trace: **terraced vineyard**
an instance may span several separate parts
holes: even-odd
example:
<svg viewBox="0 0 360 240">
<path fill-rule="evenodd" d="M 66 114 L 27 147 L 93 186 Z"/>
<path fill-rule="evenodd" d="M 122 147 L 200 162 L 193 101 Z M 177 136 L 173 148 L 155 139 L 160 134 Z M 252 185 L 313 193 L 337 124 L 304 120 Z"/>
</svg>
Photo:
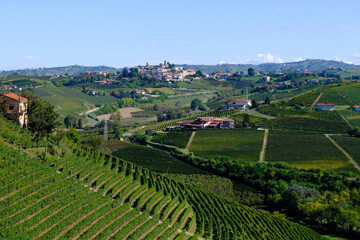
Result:
<svg viewBox="0 0 360 240">
<path fill-rule="evenodd" d="M 127 142 L 122 141 L 115 139 L 111 139 L 113 140 L 104 141 L 101 145 L 100 149 L 98 150 L 100 151 L 107 154 L 110 154 L 121 149 L 127 148 L 127 147 L 131 146 L 131 144 Z"/>
<path fill-rule="evenodd" d="M 323 239 L 320 235 L 306 227 L 283 219 L 224 199 L 177 182 L 161 175 L 157 174 L 115 157 L 95 151 L 92 149 L 63 140 L 62 146 L 69 149 L 69 154 L 48 156 L 47 160 L 29 156 L 29 149 L 18 148 L 8 142 L 0 141 L 0 239 L 196 239 L 200 237 L 210 239 Z M 0 121 L 0 136 L 8 140 L 10 136 L 18 142 L 18 132 Z"/>
</svg>

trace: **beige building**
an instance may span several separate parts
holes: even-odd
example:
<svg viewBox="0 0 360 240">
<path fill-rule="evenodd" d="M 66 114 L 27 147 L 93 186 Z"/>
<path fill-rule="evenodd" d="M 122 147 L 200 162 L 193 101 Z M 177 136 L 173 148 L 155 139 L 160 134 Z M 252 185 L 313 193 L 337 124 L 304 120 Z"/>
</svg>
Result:
<svg viewBox="0 0 360 240">
<path fill-rule="evenodd" d="M 4 106 L 4 108 L 5 116 L 9 119 L 16 121 L 19 125 L 24 126 L 26 126 L 28 123 L 27 106 L 28 108 L 28 99 L 17 95 L 12 93 L 8 94 L 0 95 L 0 106 Z"/>
</svg>

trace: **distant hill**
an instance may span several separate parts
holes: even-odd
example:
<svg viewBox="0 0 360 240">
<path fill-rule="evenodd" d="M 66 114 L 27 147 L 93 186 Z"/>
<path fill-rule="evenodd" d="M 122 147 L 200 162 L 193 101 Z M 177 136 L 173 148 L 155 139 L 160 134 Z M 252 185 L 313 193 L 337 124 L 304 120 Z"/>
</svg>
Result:
<svg viewBox="0 0 360 240">
<path fill-rule="evenodd" d="M 349 64 L 342 62 L 330 60 L 314 59 L 308 59 L 306 60 L 297 62 L 281 63 L 265 63 L 257 65 L 253 64 L 229 64 L 207 65 L 178 65 L 187 69 L 191 69 L 200 70 L 205 73 L 209 73 L 216 72 L 220 70 L 223 72 L 232 71 L 230 72 L 242 71 L 246 72 L 250 67 L 255 69 L 256 72 L 261 71 L 265 72 L 276 71 L 301 70 L 316 71 L 320 71 L 330 69 L 348 69 L 355 68 L 360 69 L 360 65 Z"/>
<path fill-rule="evenodd" d="M 176 66 L 181 66 L 187 69 L 191 69 L 200 70 L 205 73 L 210 73 L 220 71 L 225 72 L 229 71 L 231 72 L 242 71 L 246 72 L 249 67 L 254 68 L 256 72 L 261 71 L 265 72 L 274 71 L 302 70 L 315 71 L 320 71 L 330 69 L 360 69 L 360 65 L 355 65 L 337 61 L 317 59 L 309 59 L 304 61 L 284 63 L 265 63 L 257 65 L 253 64 L 228 64 L 206 65 L 189 65 L 185 64 Z M 38 68 L 4 71 L 0 71 L 0 76 L 11 75 L 17 72 L 19 75 L 34 76 L 51 76 L 68 73 L 69 74 L 79 74 L 88 71 L 102 71 L 115 72 L 122 69 L 105 66 L 91 66 L 71 65 L 71 66 L 44 68 Z"/>
<path fill-rule="evenodd" d="M 47 68 L 38 68 L 26 69 L 16 70 L 4 71 L 0 71 L 0 76 L 9 75 L 13 75 L 11 74 L 18 73 L 19 75 L 34 76 L 53 76 L 55 75 L 68 73 L 69 75 L 74 74 L 79 74 L 83 73 L 87 71 L 102 71 L 115 72 L 121 69 L 118 69 L 113 67 L 101 66 L 86 66 L 76 65 L 72 65 L 70 66 L 57 67 Z"/>
</svg>

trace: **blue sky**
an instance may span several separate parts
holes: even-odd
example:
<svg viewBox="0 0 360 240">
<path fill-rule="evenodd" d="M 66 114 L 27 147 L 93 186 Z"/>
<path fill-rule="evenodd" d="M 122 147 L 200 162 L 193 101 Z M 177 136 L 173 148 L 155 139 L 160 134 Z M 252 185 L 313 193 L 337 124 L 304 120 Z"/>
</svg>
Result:
<svg viewBox="0 0 360 240">
<path fill-rule="evenodd" d="M 148 1 L 142 0 L 124 1 L 106 0 L 98 1 L 88 0 L 36 1 L 0 0 L 0 70 L 39 67 L 65 66 L 74 64 L 85 65 L 104 65 L 118 67 L 144 65 L 147 61 L 151 64 L 157 64 L 165 60 L 175 63 L 200 64 L 281 62 L 286 62 L 310 58 L 317 58 L 338 60 L 360 64 L 360 0 L 304 0 L 300 1 L 236 0 L 221 1 L 209 0 L 186 0 Z"/>
</svg>

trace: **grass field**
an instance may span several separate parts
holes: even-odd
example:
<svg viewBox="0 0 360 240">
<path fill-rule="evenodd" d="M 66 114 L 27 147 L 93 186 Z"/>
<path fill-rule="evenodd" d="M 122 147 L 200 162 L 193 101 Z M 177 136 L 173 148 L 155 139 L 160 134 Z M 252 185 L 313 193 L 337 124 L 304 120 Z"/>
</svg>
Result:
<svg viewBox="0 0 360 240">
<path fill-rule="evenodd" d="M 192 131 L 188 131 L 184 130 L 185 131 L 173 131 L 154 136 L 152 140 L 154 142 L 156 142 L 162 144 L 175 146 L 181 148 L 185 148 L 188 142 L 191 135 Z"/>
<path fill-rule="evenodd" d="M 337 149 L 325 136 L 321 134 L 301 133 L 289 131 L 281 131 L 273 130 L 275 131 L 270 131 L 265 160 L 271 162 L 285 162 L 295 167 L 308 169 L 311 168 L 319 168 L 328 170 L 341 171 L 343 170 L 348 171 L 357 171 L 351 163 L 342 152 Z"/>
<path fill-rule="evenodd" d="M 182 161 L 176 159 L 166 152 L 161 150 L 145 146 L 133 145 L 128 147 L 112 153 L 112 155 L 116 156 L 148 169 L 155 172 L 173 174 L 209 174 L 182 162 Z"/>
<path fill-rule="evenodd" d="M 55 105 L 57 111 L 63 118 L 67 115 L 71 113 L 80 113 L 95 106 L 95 104 L 103 104 L 109 102 L 115 102 L 118 100 L 114 97 L 110 96 L 90 96 L 85 94 L 78 90 L 72 88 L 64 87 L 47 86 L 47 87 L 34 88 L 34 93 L 40 97 L 46 100 Z"/>
<path fill-rule="evenodd" d="M 360 138 L 351 137 L 346 135 L 332 135 L 334 136 L 330 136 L 350 155 L 359 165 L 360 163 Z"/>
<path fill-rule="evenodd" d="M 227 156 L 232 158 L 233 160 L 237 160 L 258 161 L 260 152 L 262 147 L 264 133 L 263 131 L 239 129 L 227 130 L 219 129 L 209 130 L 200 130 L 196 132 L 195 138 L 191 146 L 191 150 L 194 154 L 202 156 L 217 155 Z"/>
</svg>

